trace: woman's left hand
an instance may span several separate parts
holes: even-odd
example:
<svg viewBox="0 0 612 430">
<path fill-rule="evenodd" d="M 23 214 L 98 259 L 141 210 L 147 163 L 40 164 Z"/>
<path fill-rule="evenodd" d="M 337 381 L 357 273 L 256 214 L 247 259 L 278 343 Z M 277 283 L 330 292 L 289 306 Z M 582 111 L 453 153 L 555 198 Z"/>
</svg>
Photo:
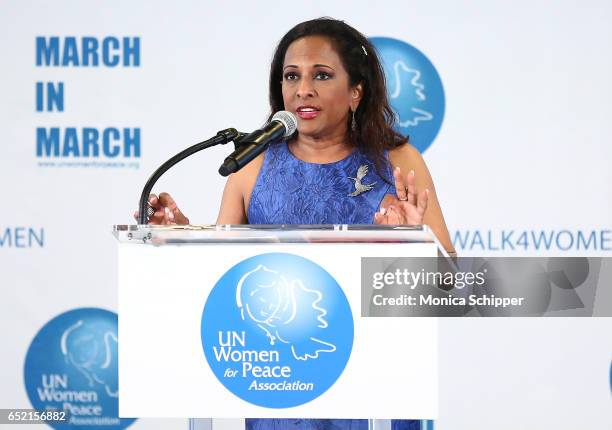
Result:
<svg viewBox="0 0 612 430">
<path fill-rule="evenodd" d="M 422 225 L 427 204 L 429 190 L 426 189 L 419 192 L 416 188 L 414 171 L 412 171 L 405 176 L 402 175 L 399 167 L 396 167 L 393 172 L 396 190 L 396 195 L 387 194 L 384 198 L 379 212 L 375 213 L 374 220 L 376 224 L 405 225 Z"/>
</svg>

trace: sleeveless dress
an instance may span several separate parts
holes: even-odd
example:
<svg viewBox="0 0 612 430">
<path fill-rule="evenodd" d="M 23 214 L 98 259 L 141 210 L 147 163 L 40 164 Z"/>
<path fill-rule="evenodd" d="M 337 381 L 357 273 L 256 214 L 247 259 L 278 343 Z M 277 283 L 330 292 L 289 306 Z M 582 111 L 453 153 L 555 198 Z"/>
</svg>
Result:
<svg viewBox="0 0 612 430">
<path fill-rule="evenodd" d="M 381 202 L 385 194 L 394 192 L 390 166 L 386 165 L 386 171 L 381 173 L 386 177 L 386 182 L 375 169 L 373 164 L 361 151 L 356 151 L 340 161 L 326 164 L 318 164 L 301 161 L 291 154 L 285 142 L 269 146 L 264 156 L 264 160 L 251 196 L 247 216 L 249 224 L 372 224 L 374 220 L 374 213 L 379 210 Z M 367 166 L 367 172 L 359 180 L 362 186 L 370 185 L 372 189 L 356 194 L 356 178 L 366 169 L 361 166 Z"/>
<path fill-rule="evenodd" d="M 289 150 L 286 142 L 270 145 L 264 156 L 264 160 L 251 196 L 247 216 L 249 224 L 292 224 L 297 225 L 320 224 L 372 224 L 385 194 L 394 192 L 391 167 L 387 164 L 385 173 L 386 182 L 376 171 L 372 162 L 361 151 L 355 151 L 347 157 L 334 163 L 322 164 L 309 163 L 297 159 Z M 368 421 L 364 419 L 246 419 L 246 430 L 368 430 Z M 421 421 L 414 420 L 392 420 L 392 430 L 421 430 Z M 356 179 L 362 166 L 367 166 L 367 173 L 360 178 L 361 185 L 371 185 L 372 189 L 356 194 Z"/>
</svg>

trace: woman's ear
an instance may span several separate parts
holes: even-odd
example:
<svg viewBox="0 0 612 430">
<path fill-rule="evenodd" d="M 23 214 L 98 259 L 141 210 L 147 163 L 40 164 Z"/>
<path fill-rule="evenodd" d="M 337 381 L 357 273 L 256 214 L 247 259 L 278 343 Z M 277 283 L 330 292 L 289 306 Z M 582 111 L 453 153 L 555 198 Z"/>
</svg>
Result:
<svg viewBox="0 0 612 430">
<path fill-rule="evenodd" d="M 364 84 L 360 83 L 355 86 L 351 88 L 351 107 L 352 111 L 355 111 L 359 105 L 360 102 L 363 96 L 363 85 Z"/>
</svg>

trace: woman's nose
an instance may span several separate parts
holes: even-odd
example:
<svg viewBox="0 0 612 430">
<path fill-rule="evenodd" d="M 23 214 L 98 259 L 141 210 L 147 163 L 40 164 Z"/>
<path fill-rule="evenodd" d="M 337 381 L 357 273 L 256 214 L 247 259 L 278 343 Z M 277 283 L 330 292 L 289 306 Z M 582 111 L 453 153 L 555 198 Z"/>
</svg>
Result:
<svg viewBox="0 0 612 430">
<path fill-rule="evenodd" d="M 308 79 L 301 79 L 297 90 L 297 94 L 296 94 L 299 98 L 303 98 L 310 97 L 314 96 L 315 94 L 314 86 L 312 81 Z"/>
</svg>

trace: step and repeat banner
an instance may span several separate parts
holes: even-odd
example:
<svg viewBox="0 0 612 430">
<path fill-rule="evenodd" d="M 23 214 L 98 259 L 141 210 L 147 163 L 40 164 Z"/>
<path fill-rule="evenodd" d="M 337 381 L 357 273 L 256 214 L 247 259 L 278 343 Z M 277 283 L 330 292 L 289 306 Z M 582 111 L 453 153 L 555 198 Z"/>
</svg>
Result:
<svg viewBox="0 0 612 430">
<path fill-rule="evenodd" d="M 384 64 L 390 101 L 398 117 L 398 128 L 423 155 L 430 169 L 455 248 L 463 256 L 608 256 L 612 254 L 612 144 L 612 80 L 612 5 L 609 1 L 466 2 L 388 1 L 377 4 L 365 1 L 280 4 L 247 2 L 77 1 L 5 1 L 0 1 L 0 51 L 2 55 L 0 118 L 0 176 L 4 206 L 0 218 L 0 257 L 2 357 L 0 399 L 1 408 L 69 409 L 72 424 L 54 423 L 53 428 L 122 429 L 185 428 L 186 419 L 118 419 L 117 348 L 117 244 L 111 233 L 114 224 L 130 224 L 142 186 L 155 168 L 174 154 L 229 127 L 250 132 L 263 124 L 269 113 L 267 87 L 272 51 L 285 32 L 299 22 L 325 15 L 344 20 L 371 38 Z M 555 322 L 513 319 L 440 321 L 440 406 L 436 429 L 506 428 L 499 410 L 522 417 L 528 428 L 610 428 L 611 391 L 612 325 L 609 319 L 584 319 L 579 323 L 563 318 Z M 233 146 L 208 149 L 180 163 L 160 180 L 154 191 L 169 191 L 194 224 L 214 223 L 225 181 L 216 171 Z M 524 381 L 505 377 L 504 367 L 514 365 L 526 372 Z M 516 390 L 525 390 L 524 402 L 502 405 Z M 537 402 L 548 392 L 554 400 L 549 408 Z"/>
</svg>

